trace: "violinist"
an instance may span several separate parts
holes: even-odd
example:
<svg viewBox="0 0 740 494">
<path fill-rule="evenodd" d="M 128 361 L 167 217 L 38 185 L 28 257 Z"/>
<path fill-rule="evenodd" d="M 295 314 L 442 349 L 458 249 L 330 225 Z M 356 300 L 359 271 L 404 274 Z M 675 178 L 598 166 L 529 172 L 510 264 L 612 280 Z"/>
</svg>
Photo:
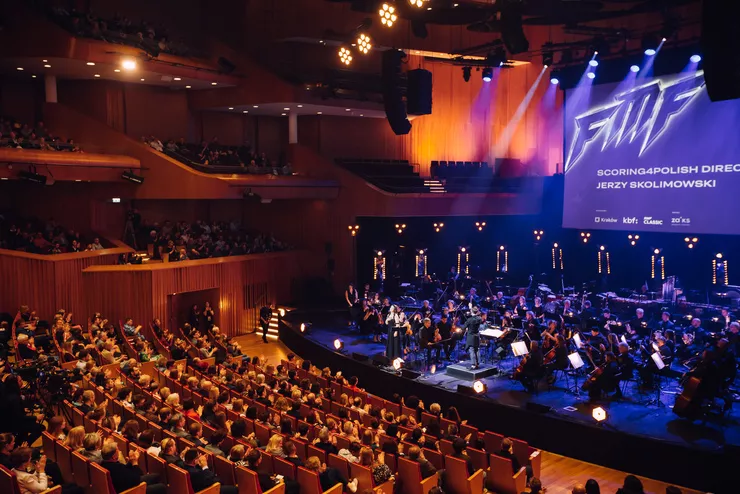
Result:
<svg viewBox="0 0 740 494">
<path fill-rule="evenodd" d="M 469 293 L 467 297 L 468 304 L 468 308 L 472 311 L 473 306 L 474 307 L 480 307 L 480 298 L 477 294 L 477 290 L 473 287 L 471 287 Z"/>
<path fill-rule="evenodd" d="M 516 313 L 520 317 L 524 318 L 529 310 L 526 304 L 526 300 L 524 296 L 519 296 L 517 305 L 515 309 Z"/>
<path fill-rule="evenodd" d="M 657 350 L 651 346 L 651 351 L 649 351 L 643 347 L 641 348 L 643 353 L 647 354 L 646 362 L 639 370 L 640 376 L 645 387 L 650 388 L 654 385 L 654 374 L 659 373 L 660 372 L 654 360 L 649 356 L 655 352 L 659 353 L 666 367 L 664 368 L 669 368 L 673 357 L 669 347 L 665 343 L 665 338 L 659 335 L 656 339 Z"/>
<path fill-rule="evenodd" d="M 502 308 L 506 307 L 506 301 L 503 292 L 499 291 L 496 295 L 494 299 L 492 301 L 492 308 L 496 310 L 500 310 Z"/>
<path fill-rule="evenodd" d="M 635 328 L 628 322 L 626 325 L 626 331 L 625 338 L 632 349 L 633 348 L 637 348 L 640 340 L 640 336 Z"/>
<path fill-rule="evenodd" d="M 436 324 L 437 331 L 441 338 L 441 343 L 444 350 L 446 359 L 450 360 L 451 356 L 451 352 L 456 343 L 458 334 L 452 332 L 452 327 L 447 314 L 444 310 L 439 320 Z"/>
<path fill-rule="evenodd" d="M 556 321 L 550 320 L 548 323 L 547 327 L 541 334 L 541 338 L 543 343 L 542 346 L 543 351 L 547 351 L 547 350 L 555 345 L 557 341 L 556 337 L 558 334 L 558 326 Z"/>
<path fill-rule="evenodd" d="M 434 314 L 434 310 L 431 306 L 429 300 L 424 300 L 420 309 L 420 312 L 423 318 L 427 318 L 431 319 Z"/>
<path fill-rule="evenodd" d="M 440 356 L 441 346 L 438 342 L 442 339 L 437 328 L 433 327 L 431 319 L 425 317 L 419 330 L 419 347 L 426 350 L 427 363 L 432 363 L 432 350 L 435 350 L 435 362 L 440 363 Z"/>
<path fill-rule="evenodd" d="M 630 349 L 627 343 L 621 342 L 618 347 L 617 363 L 619 367 L 621 375 L 620 380 L 628 380 L 632 378 L 634 374 L 635 364 L 634 360 L 630 353 Z"/>
<path fill-rule="evenodd" d="M 572 317 L 576 315 L 575 311 L 572 307 L 570 299 L 564 299 L 563 302 L 562 310 L 561 310 L 560 314 L 562 318 L 568 317 Z"/>
<path fill-rule="evenodd" d="M 723 330 L 728 330 L 730 325 L 732 321 L 733 316 L 728 308 L 722 308 L 719 320 L 722 326 Z"/>
<path fill-rule="evenodd" d="M 531 344 L 529 354 L 525 356 L 520 366 L 521 370 L 518 377 L 528 392 L 532 392 L 535 390 L 535 386 L 541 375 L 543 368 L 543 355 L 540 349 L 537 341 L 532 341 Z"/>
<path fill-rule="evenodd" d="M 630 325 L 636 332 L 642 336 L 645 336 L 649 334 L 648 326 L 648 322 L 644 317 L 644 310 L 641 308 L 636 308 L 636 316 L 630 321 Z"/>
<path fill-rule="evenodd" d="M 445 308 L 447 311 L 450 321 L 450 323 L 454 325 L 456 322 L 458 314 L 457 313 L 458 308 L 457 307 L 454 301 L 455 300 L 448 300 L 446 303 Z"/>
<path fill-rule="evenodd" d="M 620 372 L 616 356 L 611 352 L 606 352 L 604 366 L 597 368 L 589 379 L 591 384 L 588 388 L 589 398 L 592 402 L 601 398 L 602 392 L 611 392 L 615 390 L 619 391 L 618 385 Z"/>
<path fill-rule="evenodd" d="M 598 327 L 595 326 L 591 328 L 591 332 L 590 336 L 588 340 L 588 346 L 595 350 L 597 350 L 601 353 L 605 352 L 607 347 L 608 343 L 601 333 Z"/>
<path fill-rule="evenodd" d="M 370 305 L 367 299 L 363 298 L 361 301 L 360 322 L 359 320 L 360 333 L 364 335 L 375 333 L 374 327 L 377 322 L 377 314 L 375 308 Z"/>
<path fill-rule="evenodd" d="M 541 328 L 540 323 L 536 317 L 533 311 L 526 311 L 526 318 L 523 324 L 523 328 L 530 341 L 539 341 L 541 338 Z"/>
<path fill-rule="evenodd" d="M 557 370 L 565 370 L 569 367 L 568 348 L 565 338 L 561 335 L 557 334 L 554 339 L 555 341 L 554 345 L 546 355 L 545 355 L 543 363 L 546 367 L 548 376 L 548 382 L 550 383 L 554 382 L 553 372 Z"/>
</svg>

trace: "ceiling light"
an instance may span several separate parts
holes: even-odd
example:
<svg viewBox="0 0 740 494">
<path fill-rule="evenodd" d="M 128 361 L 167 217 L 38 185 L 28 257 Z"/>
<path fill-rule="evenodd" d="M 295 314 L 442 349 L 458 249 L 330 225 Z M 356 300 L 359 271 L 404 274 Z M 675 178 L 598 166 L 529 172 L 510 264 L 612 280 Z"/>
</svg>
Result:
<svg viewBox="0 0 740 494">
<path fill-rule="evenodd" d="M 302 105 L 297 105 L 298 108 L 302 108 L 304 106 Z"/>
<path fill-rule="evenodd" d="M 352 57 L 350 49 L 345 47 L 341 47 L 338 53 L 341 63 L 345 64 L 346 65 L 350 65 L 352 61 L 353 57 Z"/>
<path fill-rule="evenodd" d="M 45 64 L 44 67 L 47 68 L 51 68 L 51 65 L 49 64 Z"/>
<path fill-rule="evenodd" d="M 550 80 L 551 84 L 556 85 L 559 83 L 559 79 L 555 77 L 552 77 Z"/>
<path fill-rule="evenodd" d="M 93 66 L 96 64 L 93 62 L 87 62 L 86 66 L 87 65 L 89 66 Z"/>
<path fill-rule="evenodd" d="M 587 75 L 588 78 L 590 79 L 594 79 L 595 77 L 595 73 L 591 72 L 590 71 Z"/>
<path fill-rule="evenodd" d="M 179 77 L 174 77 L 174 79 L 172 80 L 177 81 L 181 81 L 181 78 Z"/>
<path fill-rule="evenodd" d="M 286 113 L 281 113 L 281 116 L 286 116 Z"/>
<path fill-rule="evenodd" d="M 100 74 L 94 74 L 95 79 L 96 78 L 100 78 L 101 77 Z"/>
<path fill-rule="evenodd" d="M 215 86 L 219 83 L 215 82 L 212 82 L 211 85 L 213 86 Z"/>
<path fill-rule="evenodd" d="M 371 38 L 365 34 L 361 34 L 357 40 L 357 45 L 358 49 L 361 53 L 366 54 L 370 51 L 372 47 L 371 42 Z"/>
<path fill-rule="evenodd" d="M 395 7 L 385 2 L 379 10 L 379 15 L 381 19 L 381 23 L 385 26 L 390 28 L 396 22 L 397 18 L 395 11 Z"/>
<path fill-rule="evenodd" d="M 290 109 L 291 108 L 286 108 L 288 107 L 284 108 L 284 111 L 289 111 Z"/>
<path fill-rule="evenodd" d="M 649 56 L 653 56 L 656 54 L 656 50 L 653 48 L 649 48 L 644 51 L 645 56 L 646 55 Z"/>
<path fill-rule="evenodd" d="M 423 0 L 409 0 L 409 2 L 412 6 L 419 7 L 419 8 L 423 6 Z"/>
<path fill-rule="evenodd" d="M 121 72 L 120 69 L 114 69 L 114 72 L 119 73 Z"/>
<path fill-rule="evenodd" d="M 18 72 L 19 71 L 23 71 L 25 69 L 21 67 L 17 67 Z"/>
<path fill-rule="evenodd" d="M 319 111 L 318 110 L 317 115 L 322 115 L 322 113 L 323 112 Z"/>
<path fill-rule="evenodd" d="M 140 79 L 142 82 L 146 80 L 143 78 Z"/>
<path fill-rule="evenodd" d="M 257 105 L 253 105 L 253 108 L 259 108 L 259 106 Z"/>
<path fill-rule="evenodd" d="M 192 87 L 190 85 L 186 85 L 185 87 L 186 89 L 190 89 Z"/>
<path fill-rule="evenodd" d="M 490 82 L 492 79 L 493 73 L 493 69 L 489 67 L 487 67 L 483 69 L 482 74 L 482 80 L 485 82 Z"/>
<path fill-rule="evenodd" d="M 592 67 L 596 67 L 600 64 L 599 63 L 597 60 L 593 59 L 589 61 L 589 65 Z"/>
<path fill-rule="evenodd" d="M 48 61 L 49 60 L 45 59 L 41 61 L 44 63 L 47 63 Z"/>
<path fill-rule="evenodd" d="M 243 111 L 244 115 L 245 114 L 249 112 L 246 110 Z"/>
<path fill-rule="evenodd" d="M 134 70 L 136 69 L 137 65 L 136 61 L 132 59 L 124 59 L 121 64 L 122 68 L 129 71 Z"/>
<path fill-rule="evenodd" d="M 432 10 L 432 7 L 428 7 L 427 10 L 430 11 Z"/>
<path fill-rule="evenodd" d="M 360 117 L 364 117 L 364 114 L 360 114 Z"/>
<path fill-rule="evenodd" d="M 235 108 L 233 107 L 228 107 L 229 110 L 233 110 Z"/>
<path fill-rule="evenodd" d="M 701 55 L 695 54 L 690 57 L 690 61 L 693 63 L 699 63 L 702 59 Z"/>
<path fill-rule="evenodd" d="M 344 110 L 348 112 L 352 110 L 350 108 L 346 108 L 346 109 Z"/>
<path fill-rule="evenodd" d="M 33 78 L 34 78 L 38 77 L 35 75 L 30 76 Z"/>
<path fill-rule="evenodd" d="M 633 65 L 630 67 L 630 71 L 634 73 L 636 73 L 640 71 L 640 67 L 637 65 Z"/>
</svg>

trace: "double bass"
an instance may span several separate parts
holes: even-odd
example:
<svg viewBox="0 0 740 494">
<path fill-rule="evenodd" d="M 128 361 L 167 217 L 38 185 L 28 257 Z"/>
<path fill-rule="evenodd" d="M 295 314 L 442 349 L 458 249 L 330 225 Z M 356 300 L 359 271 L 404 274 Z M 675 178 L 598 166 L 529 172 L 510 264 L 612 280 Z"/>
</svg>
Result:
<svg viewBox="0 0 740 494">
<path fill-rule="evenodd" d="M 594 366 L 594 370 L 590 373 L 588 377 L 584 382 L 581 387 L 581 391 L 587 391 L 597 382 L 599 378 L 603 373 L 606 366 L 607 362 L 605 362 L 600 366 L 596 366 L 591 356 L 591 348 L 587 348 L 587 355 L 591 363 Z"/>
</svg>

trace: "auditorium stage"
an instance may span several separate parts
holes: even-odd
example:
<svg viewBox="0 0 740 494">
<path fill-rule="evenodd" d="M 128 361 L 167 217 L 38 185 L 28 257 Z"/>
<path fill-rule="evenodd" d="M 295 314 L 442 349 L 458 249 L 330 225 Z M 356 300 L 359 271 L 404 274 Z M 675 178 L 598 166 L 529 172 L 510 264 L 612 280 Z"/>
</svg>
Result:
<svg viewBox="0 0 740 494">
<path fill-rule="evenodd" d="M 568 391 L 564 380 L 559 380 L 550 387 L 543 380 L 536 394 L 527 393 L 520 383 L 508 378 L 517 362 L 513 357 L 493 364 L 501 370 L 498 375 L 482 379 L 488 386 L 486 394 L 470 397 L 456 392 L 458 384 L 472 384 L 468 381 L 447 375 L 446 364 L 437 366 L 435 375 L 421 367 L 422 376 L 413 380 L 373 366 L 371 361 L 360 362 L 352 358 L 353 352 L 372 357 L 383 352 L 384 345 L 372 342 L 372 337 L 360 335 L 346 326 L 344 311 L 292 311 L 280 326 L 280 337 L 289 348 L 320 366 L 329 365 L 333 370 L 342 369 L 345 375 L 359 375 L 362 386 L 370 392 L 389 397 L 391 393 L 416 394 L 428 404 L 436 400 L 444 406 L 455 405 L 473 425 L 527 440 L 532 444 L 546 450 L 619 469 L 678 483 L 694 488 L 722 492 L 717 486 L 709 486 L 705 482 L 712 475 L 717 476 L 717 466 L 732 457 L 737 459 L 740 442 L 740 425 L 735 412 L 725 419 L 711 419 L 704 423 L 692 423 L 678 418 L 671 411 L 675 395 L 681 391 L 675 381 L 665 387 L 660 397 L 661 405 L 646 405 L 656 394 L 640 395 L 632 382 L 621 400 L 604 400 L 597 403 L 607 411 L 608 419 L 597 425 L 591 415 L 594 404 L 589 404 L 586 392 L 579 397 Z M 311 322 L 310 330 L 304 335 L 297 330 L 302 322 Z M 340 338 L 345 346 L 342 352 L 335 352 L 333 343 Z M 705 461 L 706 475 L 699 474 Z M 656 465 L 655 458 L 665 459 Z"/>
</svg>

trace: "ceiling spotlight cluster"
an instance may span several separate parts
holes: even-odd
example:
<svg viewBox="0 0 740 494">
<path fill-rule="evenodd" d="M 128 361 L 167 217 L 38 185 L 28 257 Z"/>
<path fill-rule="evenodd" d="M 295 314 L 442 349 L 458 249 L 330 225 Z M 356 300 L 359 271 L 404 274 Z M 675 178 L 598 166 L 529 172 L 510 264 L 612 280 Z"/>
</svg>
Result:
<svg viewBox="0 0 740 494">
<path fill-rule="evenodd" d="M 386 3 L 384 3 L 379 11 L 380 18 L 383 25 L 390 28 L 395 23 L 397 19 L 397 15 L 395 13 L 395 7 Z"/>
<path fill-rule="evenodd" d="M 341 47 L 338 53 L 341 62 L 346 65 L 350 65 L 352 61 L 353 56 L 352 58 L 351 52 L 348 48 L 342 47 Z"/>
<path fill-rule="evenodd" d="M 372 49 L 371 40 L 369 36 L 365 34 L 361 34 L 357 40 L 357 48 L 361 53 L 366 54 Z"/>
<path fill-rule="evenodd" d="M 699 239 L 696 237 L 685 237 L 684 240 L 685 243 L 688 249 L 693 249 Z"/>
<path fill-rule="evenodd" d="M 420 8 L 424 5 L 425 1 L 423 0 L 409 0 L 409 2 L 411 5 L 412 6 Z"/>
<path fill-rule="evenodd" d="M 638 234 L 630 234 L 628 235 L 628 239 L 629 241 L 631 246 L 635 246 L 640 237 Z"/>
</svg>

